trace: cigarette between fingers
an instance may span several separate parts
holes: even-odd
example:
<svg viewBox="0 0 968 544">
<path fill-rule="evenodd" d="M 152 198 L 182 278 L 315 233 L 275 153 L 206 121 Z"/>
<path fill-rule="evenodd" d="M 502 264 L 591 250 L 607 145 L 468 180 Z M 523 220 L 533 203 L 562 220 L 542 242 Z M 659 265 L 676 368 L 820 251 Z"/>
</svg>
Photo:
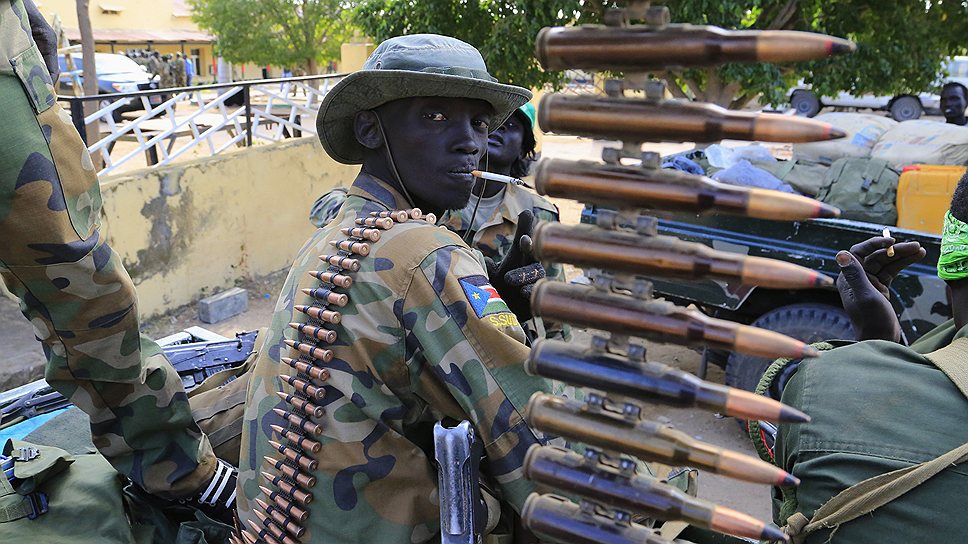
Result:
<svg viewBox="0 0 968 544">
<path fill-rule="evenodd" d="M 892 245 L 887 248 L 886 252 L 888 257 L 894 257 L 895 253 L 894 246 Z M 892 236 L 889 228 L 885 227 L 882 232 L 883 237 L 891 238 Z"/>
</svg>

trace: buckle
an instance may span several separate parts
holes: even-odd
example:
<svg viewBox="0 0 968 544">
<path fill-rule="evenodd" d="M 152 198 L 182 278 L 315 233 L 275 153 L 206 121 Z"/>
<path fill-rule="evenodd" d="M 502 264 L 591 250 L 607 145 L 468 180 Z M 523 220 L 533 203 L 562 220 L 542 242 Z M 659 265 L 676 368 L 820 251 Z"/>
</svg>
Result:
<svg viewBox="0 0 968 544">
<path fill-rule="evenodd" d="M 13 457 L 16 461 L 24 462 L 29 461 L 40 456 L 40 450 L 34 447 L 26 446 L 20 448 L 14 451 L 20 452 L 14 454 Z"/>
<path fill-rule="evenodd" d="M 25 496 L 24 499 L 30 509 L 30 513 L 26 516 L 29 520 L 33 520 L 42 515 L 48 512 L 48 499 L 46 494 L 38 491 Z"/>
</svg>

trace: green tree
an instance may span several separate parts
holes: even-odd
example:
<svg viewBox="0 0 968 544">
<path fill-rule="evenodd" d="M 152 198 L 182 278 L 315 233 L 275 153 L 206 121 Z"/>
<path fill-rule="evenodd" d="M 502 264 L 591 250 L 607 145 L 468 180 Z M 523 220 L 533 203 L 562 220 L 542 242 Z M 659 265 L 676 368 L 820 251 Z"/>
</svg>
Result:
<svg viewBox="0 0 968 544">
<path fill-rule="evenodd" d="M 667 4 L 676 20 L 698 24 L 709 24 L 735 29 L 775 29 L 812 31 L 848 38 L 857 43 L 859 49 L 851 55 L 792 65 L 728 65 L 713 69 L 678 72 L 671 74 L 678 85 L 700 99 L 728 106 L 740 107 L 759 95 L 765 103 L 783 103 L 789 88 L 800 79 L 813 86 L 817 95 L 830 95 L 842 90 L 855 94 L 872 93 L 892 95 L 929 90 L 935 83 L 945 57 L 963 52 L 965 32 L 968 28 L 968 8 L 961 2 L 890 0 L 760 0 L 751 2 L 706 0 L 667 0 Z"/>
<path fill-rule="evenodd" d="M 441 0 L 430 2 L 419 0 L 361 0 L 354 11 L 354 20 L 366 34 L 379 41 L 399 35 L 428 32 L 453 36 L 472 44 L 482 52 L 491 73 L 501 81 L 534 88 L 548 83 L 556 84 L 562 81 L 561 73 L 543 72 L 534 57 L 534 38 L 542 27 L 574 24 L 578 21 L 599 22 L 608 2 L 599 0 L 514 0 L 500 1 L 478 0 Z"/>
<path fill-rule="evenodd" d="M 339 0 L 189 0 L 193 8 L 193 18 L 199 26 L 217 37 L 217 53 L 230 62 L 291 67 L 300 66 L 309 74 L 317 74 L 320 63 L 339 58 L 341 44 L 352 35 L 347 2 Z"/>
<path fill-rule="evenodd" d="M 822 32 L 851 39 L 859 44 L 855 55 L 794 65 L 734 64 L 707 69 L 674 71 L 656 75 L 668 78 L 674 95 L 740 108 L 758 95 L 764 103 L 782 103 L 789 89 L 799 78 L 814 86 L 819 94 L 830 94 L 842 90 L 888 94 L 923 91 L 933 85 L 945 57 L 962 52 L 968 24 L 968 9 L 963 2 L 930 0 L 666 0 L 674 22 L 716 25 L 731 29 L 778 29 Z M 533 88 L 546 83 L 561 84 L 561 73 L 543 73 L 533 57 L 534 38 L 543 26 L 601 23 L 605 8 L 613 2 L 597 0 L 442 0 L 430 3 L 417 0 L 361 0 L 354 13 L 354 19 L 366 33 L 378 40 L 407 33 L 432 32 L 456 36 L 480 48 L 493 74 L 501 80 Z"/>
</svg>

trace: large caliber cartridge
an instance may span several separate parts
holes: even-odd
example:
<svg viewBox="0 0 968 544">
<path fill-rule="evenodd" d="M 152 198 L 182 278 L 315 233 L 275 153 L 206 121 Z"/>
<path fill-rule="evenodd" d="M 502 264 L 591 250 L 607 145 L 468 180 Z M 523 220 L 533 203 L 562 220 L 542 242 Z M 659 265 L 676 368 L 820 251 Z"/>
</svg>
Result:
<svg viewBox="0 0 968 544">
<path fill-rule="evenodd" d="M 620 524 L 608 517 L 595 513 L 583 512 L 579 506 L 559 496 L 531 494 L 527 499 L 522 510 L 522 517 L 527 528 L 542 539 L 562 544 L 673 544 L 667 540 L 659 537 L 650 529 L 636 523 Z"/>
<path fill-rule="evenodd" d="M 643 142 L 671 141 L 714 142 L 726 139 L 798 143 L 842 138 L 846 133 L 826 123 L 808 119 L 780 115 L 730 111 L 714 105 L 675 100 L 644 100 L 551 94 L 543 97 L 539 105 L 538 115 L 541 128 L 545 131 L 604 139 Z"/>
<path fill-rule="evenodd" d="M 780 486 L 798 485 L 797 478 L 772 464 L 694 439 L 687 434 L 660 423 L 638 419 L 634 421 L 599 409 L 593 409 L 582 403 L 543 393 L 534 393 L 525 409 L 525 418 L 535 429 L 610 452 L 619 452 L 634 456 L 644 461 L 658 462 L 674 466 L 691 466 L 744 481 Z"/>
<path fill-rule="evenodd" d="M 590 225 L 564 225 L 560 223 L 542 222 L 532 234 L 534 255 L 546 262 L 562 262 L 582 267 L 600 268 L 644 276 L 657 276 L 688 280 L 711 278 L 738 280 L 745 284 L 781 289 L 794 289 L 830 287 L 834 284 L 832 278 L 814 270 L 781 261 L 714 250 L 702 244 L 682 241 L 677 238 L 666 236 L 642 236 L 634 233 L 604 230 Z"/>
<path fill-rule="evenodd" d="M 747 419 L 800 422 L 810 421 L 806 414 L 764 396 L 706 381 L 688 372 L 657 362 L 638 363 L 594 350 L 559 341 L 542 340 L 532 349 L 526 364 L 527 372 L 551 379 L 615 394 L 637 401 L 681 407 L 697 407 Z"/>
<path fill-rule="evenodd" d="M 621 208 L 656 209 L 660 210 L 727 213 L 772 220 L 800 220 L 812 218 L 834 218 L 839 216 L 839 210 L 812 198 L 775 191 L 724 184 L 704 176 L 697 176 L 674 170 L 608 165 L 583 161 L 577 162 L 558 159 L 542 159 L 536 167 L 534 179 L 535 188 L 539 194 Z"/>
<path fill-rule="evenodd" d="M 525 476 L 537 484 L 552 488 L 567 495 L 576 495 L 621 511 L 665 521 L 679 520 L 715 531 L 760 540 L 784 540 L 788 538 L 776 526 L 759 521 L 748 515 L 690 496 L 678 489 L 653 478 L 625 473 L 604 464 L 590 461 L 581 455 L 564 449 L 551 446 L 532 446 L 527 453 L 524 464 Z"/>
<path fill-rule="evenodd" d="M 567 27 L 548 27 L 541 30 L 536 38 L 536 55 L 542 67 L 548 70 L 583 69 L 623 71 L 642 71 L 675 67 L 710 66 L 730 62 L 783 62 L 811 60 L 854 51 L 856 47 L 851 41 L 820 34 L 792 31 L 729 31 L 718 27 L 678 24 L 657 28 L 641 25 L 621 27 L 609 27 L 598 25 L 586 25 Z"/>
<path fill-rule="evenodd" d="M 628 296 L 601 292 L 591 287 L 565 284 L 561 282 L 542 280 L 535 286 L 532 296 L 532 308 L 535 314 L 550 320 L 662 342 L 709 347 L 773 359 L 784 357 L 795 358 L 816 357 L 819 352 L 807 344 L 775 332 L 709 317 L 696 310 L 679 307 L 671 303 L 662 301 L 644 301 Z"/>
</svg>

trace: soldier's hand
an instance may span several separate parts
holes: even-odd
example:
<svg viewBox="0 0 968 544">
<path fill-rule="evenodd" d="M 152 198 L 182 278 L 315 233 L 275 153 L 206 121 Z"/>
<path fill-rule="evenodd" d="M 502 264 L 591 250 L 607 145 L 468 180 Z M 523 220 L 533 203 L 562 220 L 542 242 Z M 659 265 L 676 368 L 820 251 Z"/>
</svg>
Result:
<svg viewBox="0 0 968 544">
<path fill-rule="evenodd" d="M 541 264 L 536 261 L 531 253 L 531 234 L 535 221 L 533 213 L 529 210 L 524 210 L 519 216 L 511 248 L 499 264 L 487 259 L 488 274 L 490 282 L 520 321 L 525 321 L 531 318 L 530 297 L 534 284 L 545 276 L 545 271 Z"/>
<path fill-rule="evenodd" d="M 859 339 L 880 339 L 899 342 L 901 337 L 900 324 L 890 300 L 890 286 L 897 274 L 904 268 L 923 258 L 926 252 L 917 242 L 894 244 L 894 238 L 875 237 L 850 247 L 850 251 L 840 251 L 836 258 L 841 271 L 836 283 L 846 310 Z M 887 250 L 893 244 L 894 256 L 889 258 Z"/>
<path fill-rule="evenodd" d="M 918 241 L 897 243 L 894 238 L 881 236 L 872 238 L 852 246 L 849 251 L 863 264 L 863 268 L 873 286 L 886 297 L 890 298 L 889 290 L 893 281 L 901 270 L 923 259 L 926 253 Z M 887 248 L 893 246 L 894 256 L 888 256 Z"/>
<path fill-rule="evenodd" d="M 33 0 L 23 0 L 23 2 L 31 29 L 32 36 L 44 60 L 53 82 L 56 88 L 60 70 L 57 55 L 57 36 L 54 30 L 47 22 L 39 11 Z"/>
</svg>

